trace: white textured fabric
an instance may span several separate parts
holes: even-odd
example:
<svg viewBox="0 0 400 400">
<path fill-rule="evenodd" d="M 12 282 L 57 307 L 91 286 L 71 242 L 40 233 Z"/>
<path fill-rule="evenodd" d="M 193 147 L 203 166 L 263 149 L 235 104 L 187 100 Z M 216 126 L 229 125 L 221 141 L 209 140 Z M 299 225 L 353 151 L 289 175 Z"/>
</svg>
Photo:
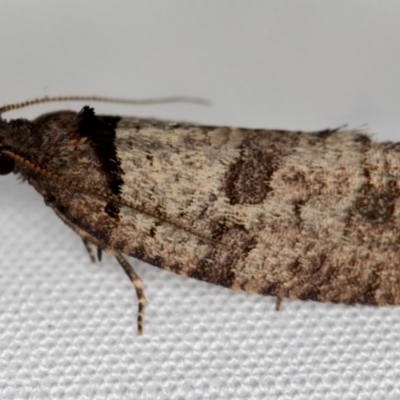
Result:
<svg viewBox="0 0 400 400">
<path fill-rule="evenodd" d="M 276 299 L 236 292 L 172 274 L 130 259 L 143 281 L 147 301 L 144 336 L 136 336 L 136 296 L 133 287 L 116 261 L 106 255 L 100 265 L 92 265 L 80 239 L 54 215 L 32 188 L 10 176 L 0 178 L 0 400 L 27 399 L 290 399 L 400 399 L 400 306 L 388 308 L 356 307 L 284 300 L 280 312 L 274 310 Z M 353 128 L 368 122 L 379 140 L 399 140 L 400 122 L 400 23 L 400 3 L 395 1 L 306 0 L 249 1 L 221 0 L 190 2 L 175 0 L 134 1 L 76 0 L 57 2 L 50 0 L 3 0 L 0 14 L 1 104 L 47 94 L 89 94 L 139 97 L 178 94 L 203 96 L 214 101 L 214 108 L 166 106 L 142 109 L 92 104 L 102 112 L 152 116 L 214 124 L 293 129 L 320 129 L 348 123 Z M 41 106 L 10 113 L 7 117 L 32 117 L 50 109 L 79 108 L 83 104 Z"/>
<path fill-rule="evenodd" d="M 135 291 L 116 261 L 106 256 L 101 265 L 91 265 L 80 239 L 64 225 L 27 185 L 20 185 L 11 178 L 3 178 L 0 200 L 1 286 L 0 305 L 0 390 L 2 399 L 86 398 L 195 399 L 317 399 L 321 398 L 396 399 L 400 398 L 400 331 L 400 307 L 387 308 L 353 307 L 284 300 L 281 311 L 275 312 L 273 298 L 244 294 L 174 275 L 136 261 L 131 260 L 144 282 L 148 301 L 144 336 L 136 337 L 136 308 Z"/>
</svg>

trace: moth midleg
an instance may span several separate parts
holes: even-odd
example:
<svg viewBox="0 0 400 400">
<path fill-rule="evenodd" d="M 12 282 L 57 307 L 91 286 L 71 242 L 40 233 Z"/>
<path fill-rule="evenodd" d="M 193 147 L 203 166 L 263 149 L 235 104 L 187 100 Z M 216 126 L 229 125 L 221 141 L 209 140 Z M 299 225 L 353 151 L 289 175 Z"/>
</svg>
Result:
<svg viewBox="0 0 400 400">
<path fill-rule="evenodd" d="M 138 301 L 138 314 L 137 319 L 138 335 L 141 335 L 143 332 L 144 306 L 145 308 L 146 301 L 142 287 L 142 282 L 141 280 L 132 267 L 119 251 L 115 253 L 113 253 L 115 257 L 126 273 L 133 284 L 136 290 Z"/>
<path fill-rule="evenodd" d="M 95 255 L 91 245 L 91 242 L 88 240 L 84 238 L 82 238 L 84 245 L 88 253 L 92 263 L 97 264 L 95 263 L 100 263 L 102 259 L 102 251 L 101 247 L 97 246 L 97 249 L 96 256 Z"/>
<path fill-rule="evenodd" d="M 97 262 L 97 261 L 92 248 L 91 245 L 90 241 L 85 238 L 82 238 L 82 240 L 86 249 L 88 253 L 92 263 L 96 264 Z"/>
<path fill-rule="evenodd" d="M 140 336 L 143 332 L 144 307 L 146 302 L 142 287 L 142 282 L 131 266 L 121 253 L 112 249 L 107 247 L 107 245 L 100 242 L 86 232 L 70 221 L 61 213 L 56 208 L 55 210 L 56 214 L 79 235 L 82 239 L 91 259 L 93 260 L 91 254 L 95 260 L 95 258 L 91 244 L 97 245 L 99 259 L 99 252 L 101 253 L 102 248 L 115 257 L 126 273 L 133 284 L 136 290 L 138 301 L 138 315 L 137 319 L 138 333 Z"/>
<path fill-rule="evenodd" d="M 276 295 L 276 299 L 275 310 L 278 311 L 279 311 L 282 303 L 283 301 L 283 297 L 277 296 Z"/>
</svg>

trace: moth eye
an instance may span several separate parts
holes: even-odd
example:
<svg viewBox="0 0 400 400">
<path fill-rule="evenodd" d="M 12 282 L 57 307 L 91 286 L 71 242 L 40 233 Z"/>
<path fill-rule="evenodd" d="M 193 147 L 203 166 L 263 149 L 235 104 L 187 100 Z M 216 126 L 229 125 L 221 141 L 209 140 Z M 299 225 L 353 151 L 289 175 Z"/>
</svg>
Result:
<svg viewBox="0 0 400 400">
<path fill-rule="evenodd" d="M 15 165 L 14 160 L 4 155 L 0 155 L 0 175 L 6 175 L 10 173 L 14 170 Z"/>
</svg>

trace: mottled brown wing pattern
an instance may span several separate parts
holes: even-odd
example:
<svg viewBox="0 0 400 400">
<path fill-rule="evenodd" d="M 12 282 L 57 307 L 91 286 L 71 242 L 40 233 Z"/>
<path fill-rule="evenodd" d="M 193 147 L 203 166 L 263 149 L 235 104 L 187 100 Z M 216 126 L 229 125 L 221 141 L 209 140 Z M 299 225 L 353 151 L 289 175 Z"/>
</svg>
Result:
<svg viewBox="0 0 400 400">
<path fill-rule="evenodd" d="M 390 303 L 398 300 L 397 286 L 398 222 L 398 189 L 399 153 L 397 146 L 374 143 L 365 136 L 346 131 L 309 133 L 210 127 L 122 117 L 115 126 L 115 148 L 121 174 L 120 200 L 152 214 L 147 215 L 117 203 L 110 208 L 118 209 L 118 215 L 109 214 L 110 205 L 97 198 L 98 208 L 93 210 L 93 197 L 80 193 L 73 193 L 74 202 L 66 201 L 63 216 L 76 211 L 73 221 L 109 247 L 174 272 L 232 288 L 285 297 L 341 302 Z M 382 280 L 380 271 L 383 264 L 389 279 Z"/>
<path fill-rule="evenodd" d="M 165 221 L 176 221 L 210 237 L 216 242 L 208 243 L 179 230 L 172 231 L 155 220 L 149 230 L 155 238 L 151 245 L 139 250 L 139 257 L 168 270 L 235 289 L 284 297 L 348 303 L 389 304 L 400 302 L 399 275 L 399 183 L 400 153 L 398 145 L 373 143 L 367 136 L 350 131 L 327 131 L 312 133 L 208 127 L 128 119 L 122 119 L 117 128 L 117 150 L 124 174 L 122 197 L 135 198 L 157 212 Z M 125 253 L 138 256 L 138 244 L 131 243 L 121 246 Z M 171 238 L 183 245 L 165 252 Z M 116 233 L 123 242 L 125 228 Z"/>
<path fill-rule="evenodd" d="M 366 135 L 344 130 L 328 130 L 315 133 L 205 126 L 148 119 L 97 116 L 86 106 L 80 113 L 62 112 L 47 114 L 35 120 L 26 132 L 19 127 L 21 145 L 17 146 L 11 139 L 2 139 L 2 157 L 17 163 L 16 171 L 28 179 L 63 220 L 86 240 L 115 255 L 127 271 L 121 259 L 123 253 L 176 273 L 235 289 L 297 299 L 381 305 L 399 303 L 400 216 L 400 148 L 397 144 L 372 142 Z"/>
</svg>

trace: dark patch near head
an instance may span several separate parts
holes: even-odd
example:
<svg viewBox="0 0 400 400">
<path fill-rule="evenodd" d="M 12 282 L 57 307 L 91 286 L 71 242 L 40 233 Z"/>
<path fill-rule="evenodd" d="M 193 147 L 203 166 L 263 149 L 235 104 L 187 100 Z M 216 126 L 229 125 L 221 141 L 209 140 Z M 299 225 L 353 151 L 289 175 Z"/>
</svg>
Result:
<svg viewBox="0 0 400 400">
<path fill-rule="evenodd" d="M 3 154 L 0 154 L 0 175 L 6 175 L 14 171 L 15 165 L 15 164 L 14 160 L 7 156 Z"/>
<path fill-rule="evenodd" d="M 117 156 L 117 152 L 115 144 L 116 134 L 115 130 L 120 119 L 120 117 L 101 116 L 101 117 L 96 116 L 93 109 L 85 106 L 78 115 L 78 128 L 80 136 L 88 138 L 102 166 L 102 172 L 106 178 L 108 187 L 113 194 L 117 196 L 121 194 L 121 189 L 124 183 L 122 178 L 123 174 L 120 161 Z M 108 203 L 104 211 L 112 218 L 116 218 L 119 213 L 119 205 Z"/>
<path fill-rule="evenodd" d="M 123 183 L 122 177 L 123 173 L 120 162 L 117 156 L 116 148 L 115 144 L 116 134 L 115 130 L 120 119 L 120 117 L 101 116 L 101 117 L 96 116 L 93 109 L 85 106 L 78 115 L 78 124 L 79 134 L 83 137 L 87 137 L 90 141 L 103 168 L 103 172 L 107 178 L 109 188 L 113 194 L 118 195 L 120 194 Z"/>
</svg>

